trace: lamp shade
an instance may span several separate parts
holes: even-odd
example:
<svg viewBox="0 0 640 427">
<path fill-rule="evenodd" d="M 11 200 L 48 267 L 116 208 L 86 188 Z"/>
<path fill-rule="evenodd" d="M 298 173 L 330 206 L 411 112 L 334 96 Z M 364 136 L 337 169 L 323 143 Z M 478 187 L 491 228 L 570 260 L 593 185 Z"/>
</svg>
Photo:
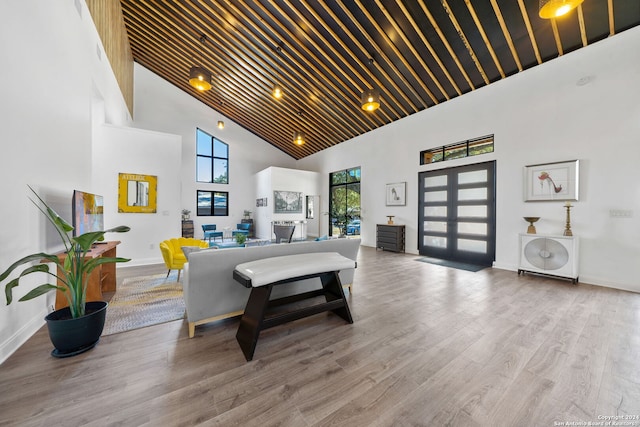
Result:
<svg viewBox="0 0 640 427">
<path fill-rule="evenodd" d="M 374 111 L 380 107 L 380 95 L 378 89 L 368 89 L 363 92 L 361 98 L 361 106 L 363 110 L 370 112 Z"/>
<path fill-rule="evenodd" d="M 585 0 L 540 0 L 539 5 L 539 17 L 546 19 L 551 19 L 556 18 L 562 16 L 566 14 L 581 4 Z"/>
<path fill-rule="evenodd" d="M 218 129 L 224 129 L 224 121 L 218 121 L 217 124 Z"/>
<path fill-rule="evenodd" d="M 276 83 L 273 88 L 273 96 L 277 99 L 281 99 L 283 95 L 283 91 L 281 86 L 280 85 Z"/>
<path fill-rule="evenodd" d="M 200 66 L 195 66 L 190 69 L 189 78 L 189 84 L 198 90 L 205 91 L 212 89 L 211 80 L 211 74 L 207 70 Z"/>
<path fill-rule="evenodd" d="M 296 145 L 300 146 L 304 144 L 305 142 L 305 133 L 301 131 L 295 131 L 293 135 L 293 141 Z"/>
</svg>

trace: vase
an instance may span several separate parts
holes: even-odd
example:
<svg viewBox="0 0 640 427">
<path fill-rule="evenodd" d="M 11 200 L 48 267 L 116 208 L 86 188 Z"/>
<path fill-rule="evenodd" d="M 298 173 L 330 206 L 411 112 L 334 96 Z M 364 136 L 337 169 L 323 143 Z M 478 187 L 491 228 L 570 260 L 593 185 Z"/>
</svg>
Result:
<svg viewBox="0 0 640 427">
<path fill-rule="evenodd" d="M 50 338 L 55 348 L 51 353 L 52 356 L 60 358 L 75 356 L 84 352 L 94 347 L 97 343 L 102 333 L 105 321 L 108 303 L 103 301 L 95 301 L 85 303 L 85 315 L 77 318 L 72 318 L 69 306 L 52 312 L 45 317 L 47 324 Z"/>
</svg>

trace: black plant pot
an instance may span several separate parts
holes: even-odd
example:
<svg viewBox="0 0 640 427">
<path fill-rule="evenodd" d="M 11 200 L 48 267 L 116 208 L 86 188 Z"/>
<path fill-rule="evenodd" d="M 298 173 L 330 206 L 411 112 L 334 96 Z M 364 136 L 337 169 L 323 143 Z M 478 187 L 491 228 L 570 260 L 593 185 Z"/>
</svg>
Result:
<svg viewBox="0 0 640 427">
<path fill-rule="evenodd" d="M 97 343 L 103 331 L 108 303 L 101 301 L 95 302 L 87 302 L 85 305 L 85 316 L 77 318 L 71 318 L 69 306 L 55 311 L 45 317 L 47 324 L 50 338 L 55 348 L 50 355 L 58 358 L 74 356 L 82 353 L 94 347 Z"/>
</svg>

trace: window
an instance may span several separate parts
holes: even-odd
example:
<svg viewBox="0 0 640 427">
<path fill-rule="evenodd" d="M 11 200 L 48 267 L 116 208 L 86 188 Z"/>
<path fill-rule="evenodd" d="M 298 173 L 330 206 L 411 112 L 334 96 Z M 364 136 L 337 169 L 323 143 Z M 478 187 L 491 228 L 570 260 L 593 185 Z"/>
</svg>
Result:
<svg viewBox="0 0 640 427">
<path fill-rule="evenodd" d="M 361 172 L 360 167 L 335 172 L 330 174 L 329 223 L 329 235 L 360 235 L 360 190 Z"/>
<path fill-rule="evenodd" d="M 209 191 L 203 190 L 197 190 L 197 216 L 228 216 L 228 192 Z"/>
<path fill-rule="evenodd" d="M 443 161 L 490 153 L 494 151 L 494 135 L 488 135 L 482 137 L 455 143 L 444 146 L 422 151 L 420 154 L 420 163 L 421 165 Z"/>
<path fill-rule="evenodd" d="M 228 145 L 214 137 L 199 129 L 196 130 L 196 181 L 200 182 L 228 184 L 228 162 L 229 158 Z"/>
</svg>

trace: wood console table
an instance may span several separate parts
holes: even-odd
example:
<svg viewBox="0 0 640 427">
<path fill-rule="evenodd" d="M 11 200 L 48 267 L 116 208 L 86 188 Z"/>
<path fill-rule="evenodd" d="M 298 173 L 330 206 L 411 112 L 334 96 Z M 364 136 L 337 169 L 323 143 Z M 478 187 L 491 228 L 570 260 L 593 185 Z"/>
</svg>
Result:
<svg viewBox="0 0 640 427">
<path fill-rule="evenodd" d="M 112 292 L 116 291 L 116 263 L 107 263 L 95 268 L 89 278 L 87 289 L 86 301 L 104 301 L 102 292 Z M 122 242 L 119 241 L 111 241 L 98 244 L 94 244 L 92 249 L 87 254 L 86 258 L 109 257 L 116 257 L 116 246 Z M 62 291 L 56 291 L 56 299 L 55 310 L 69 306 L 67 299 Z M 66 253 L 62 253 L 57 256 L 62 260 L 66 257 Z M 58 271 L 59 276 L 63 273 Z"/>
</svg>

